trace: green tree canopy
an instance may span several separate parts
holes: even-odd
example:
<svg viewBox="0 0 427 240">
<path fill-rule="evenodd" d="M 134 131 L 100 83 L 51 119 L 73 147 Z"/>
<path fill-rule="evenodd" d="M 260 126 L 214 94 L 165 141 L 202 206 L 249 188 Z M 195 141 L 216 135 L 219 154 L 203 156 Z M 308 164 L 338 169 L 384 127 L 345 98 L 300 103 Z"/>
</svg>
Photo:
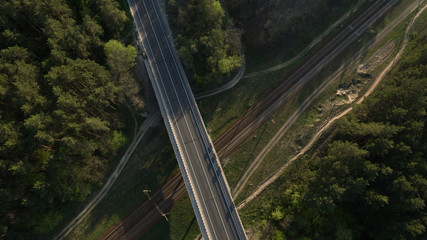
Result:
<svg viewBox="0 0 427 240">
<path fill-rule="evenodd" d="M 139 87 L 133 77 L 136 53 L 133 47 L 125 47 L 118 41 L 105 42 L 124 35 L 122 31 L 129 21 L 124 11 L 120 9 L 117 0 L 9 0 L 1 2 L 0 13 L 0 191 L 0 237 L 7 239 L 45 239 L 63 219 L 64 208 L 74 202 L 84 201 L 92 191 L 93 186 L 100 183 L 104 177 L 109 161 L 125 143 L 127 138 L 122 132 L 125 126 L 124 114 L 120 111 L 128 101 L 141 108 L 142 104 Z M 113 51 L 108 54 L 104 51 L 104 47 Z M 116 43 L 116 48 L 108 48 Z"/>
<path fill-rule="evenodd" d="M 228 74 L 237 69 L 243 64 L 243 58 L 239 54 L 239 40 L 237 36 L 233 31 L 231 24 L 225 16 L 223 8 L 218 0 L 197 0 L 186 1 L 178 0 L 176 1 L 169 1 L 168 11 L 172 19 L 178 19 L 172 23 L 178 41 L 179 53 L 187 70 L 191 76 L 198 76 L 197 82 L 204 84 L 214 81 L 221 77 Z"/>
<path fill-rule="evenodd" d="M 113 79 L 117 84 L 121 86 L 121 89 L 119 90 L 119 94 L 122 99 L 127 99 L 128 103 L 129 101 L 133 107 L 137 109 L 142 109 L 144 106 L 144 102 L 142 98 L 137 96 L 140 91 L 140 87 L 130 73 L 132 68 L 135 66 L 135 62 L 137 54 L 136 48 L 130 45 L 126 47 L 118 41 L 114 40 L 111 40 L 105 44 L 104 50 L 107 57 L 107 61 L 112 73 Z"/>
</svg>

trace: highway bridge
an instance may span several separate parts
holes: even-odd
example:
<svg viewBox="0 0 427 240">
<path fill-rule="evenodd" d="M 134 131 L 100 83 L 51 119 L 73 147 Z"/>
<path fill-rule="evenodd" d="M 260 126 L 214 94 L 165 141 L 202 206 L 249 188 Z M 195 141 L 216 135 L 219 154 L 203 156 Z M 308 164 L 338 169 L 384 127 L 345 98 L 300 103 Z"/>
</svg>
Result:
<svg viewBox="0 0 427 240">
<path fill-rule="evenodd" d="M 250 110 L 231 127 L 215 140 L 215 148 L 219 156 L 227 157 L 241 144 L 260 126 L 260 122 L 264 122 L 276 111 L 270 111 L 280 108 L 281 105 L 286 104 L 286 100 L 300 89 L 306 82 L 315 80 L 314 73 L 328 65 L 330 61 L 336 57 L 339 53 L 345 51 L 349 44 L 354 42 L 362 36 L 359 35 L 365 33 L 367 29 L 379 19 L 391 8 L 396 4 L 396 0 L 380 0 L 373 3 L 359 15 L 353 19 L 342 28 L 330 42 L 314 53 L 292 74 L 284 78 L 283 82 L 278 86 L 267 96 Z M 110 229 L 101 239 L 120 239 L 124 237 L 128 239 L 135 239 L 142 234 L 148 231 L 162 216 L 155 207 L 154 202 L 158 205 L 162 211 L 169 211 L 175 203 L 185 195 L 185 186 L 179 173 L 169 179 L 160 189 L 152 195 L 152 201 L 146 201 L 121 222 Z M 406 16 L 416 8 L 416 5 L 405 15 Z M 133 7 L 132 0 L 128 0 L 129 4 Z M 268 107 L 260 107 L 264 105 Z M 281 98 L 282 100 L 276 101 Z"/>
<path fill-rule="evenodd" d="M 146 65 L 161 111 L 185 184 L 190 197 L 195 214 L 204 239 L 247 239 L 246 235 L 231 196 L 230 190 L 212 142 L 207 132 L 180 61 L 176 53 L 171 36 L 171 32 L 157 0 L 128 0 L 138 33 L 146 53 Z"/>
</svg>

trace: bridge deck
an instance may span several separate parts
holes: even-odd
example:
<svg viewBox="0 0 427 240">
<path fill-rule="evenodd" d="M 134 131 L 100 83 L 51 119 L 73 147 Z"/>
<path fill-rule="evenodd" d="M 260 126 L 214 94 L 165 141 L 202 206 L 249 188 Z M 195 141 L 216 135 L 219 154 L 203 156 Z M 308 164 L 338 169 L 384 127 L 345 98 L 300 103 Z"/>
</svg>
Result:
<svg viewBox="0 0 427 240">
<path fill-rule="evenodd" d="M 152 0 L 128 0 L 134 20 L 147 56 L 148 61 L 147 65 L 151 81 L 157 97 L 166 127 L 176 155 L 202 234 L 205 239 L 243 239 L 247 238 L 231 197 L 230 191 L 211 140 L 207 132 L 181 64 L 171 40 L 171 33 L 164 16 L 160 9 L 158 1 Z"/>
</svg>

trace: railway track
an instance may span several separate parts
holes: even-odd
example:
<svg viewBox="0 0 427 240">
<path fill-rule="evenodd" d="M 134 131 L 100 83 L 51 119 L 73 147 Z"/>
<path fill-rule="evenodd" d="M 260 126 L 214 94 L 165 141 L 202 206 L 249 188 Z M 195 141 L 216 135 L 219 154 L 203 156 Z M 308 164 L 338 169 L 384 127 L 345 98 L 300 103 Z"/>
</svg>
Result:
<svg viewBox="0 0 427 240">
<path fill-rule="evenodd" d="M 301 66 L 295 71 L 287 76 L 284 81 L 277 86 L 262 100 L 225 131 L 215 142 L 216 149 L 225 149 L 217 154 L 221 160 L 233 152 L 251 136 L 259 127 L 265 123 L 282 107 L 306 84 L 325 66 L 329 63 L 344 49 L 354 41 L 373 24 L 372 19 L 377 19 L 376 13 L 387 6 L 391 6 L 393 1 L 381 0 L 383 1 L 376 1 L 372 6 L 349 25 L 340 32 L 326 45 L 315 53 Z M 357 35 L 356 39 L 353 35 Z"/>
<path fill-rule="evenodd" d="M 309 57 L 307 61 L 297 69 L 284 78 L 283 82 L 279 84 L 276 88 L 250 109 L 213 142 L 220 160 L 229 156 L 254 133 L 258 128 L 264 124 L 282 107 L 304 86 L 313 79 L 315 75 L 327 65 L 339 54 L 362 34 L 398 1 L 381 0 L 374 3 L 348 25 L 344 28 L 327 44 Z M 133 211 L 125 218 L 104 234 L 100 239 L 136 239 L 146 232 L 160 220 L 163 216 L 157 209 L 154 203 L 156 203 L 162 212 L 169 212 L 175 203 L 187 195 L 185 186 L 180 171 L 174 175 L 148 200 L 143 203 Z"/>
<path fill-rule="evenodd" d="M 158 191 L 151 196 L 151 200 L 146 201 L 135 209 L 126 217 L 107 231 L 100 239 L 122 239 L 127 238 L 132 235 L 135 236 L 139 235 L 134 233 L 136 228 L 141 234 L 148 229 L 157 222 L 145 221 L 141 221 L 143 218 L 160 219 L 164 216 L 155 208 L 155 202 L 163 212 L 169 212 L 173 205 L 183 197 L 186 195 L 186 189 L 180 171 L 169 178 L 159 191 Z"/>
</svg>

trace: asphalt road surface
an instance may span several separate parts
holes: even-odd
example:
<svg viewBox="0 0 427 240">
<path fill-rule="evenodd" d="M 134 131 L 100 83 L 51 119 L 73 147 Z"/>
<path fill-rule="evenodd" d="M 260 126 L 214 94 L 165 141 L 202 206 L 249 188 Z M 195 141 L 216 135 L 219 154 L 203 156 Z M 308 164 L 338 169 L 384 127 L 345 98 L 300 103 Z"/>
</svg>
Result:
<svg viewBox="0 0 427 240">
<path fill-rule="evenodd" d="M 150 77 L 160 106 L 165 124 L 167 129 L 193 205 L 200 228 L 205 239 L 246 239 L 242 225 L 234 206 L 227 184 L 211 141 L 208 135 L 193 96 L 183 69 L 170 38 L 171 34 L 157 0 L 128 0 L 129 4 L 133 14 L 137 29 L 141 38 L 152 73 Z"/>
</svg>

